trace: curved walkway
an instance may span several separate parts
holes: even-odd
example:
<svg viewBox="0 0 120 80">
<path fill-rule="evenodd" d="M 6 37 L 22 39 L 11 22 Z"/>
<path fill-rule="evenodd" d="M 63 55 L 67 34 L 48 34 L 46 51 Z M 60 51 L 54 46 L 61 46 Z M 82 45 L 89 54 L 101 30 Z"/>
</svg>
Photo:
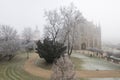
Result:
<svg viewBox="0 0 120 80">
<path fill-rule="evenodd" d="M 76 73 L 77 77 L 82 78 L 114 78 L 112 77 L 116 78 L 119 78 L 120 76 L 120 70 L 97 70 L 99 71 L 93 70 L 83 70 L 79 71 L 76 71 Z M 31 54 L 31 57 L 25 62 L 24 66 L 24 70 L 33 75 L 45 78 L 47 79 L 50 78 L 50 77 L 52 73 L 52 71 L 43 69 L 39 67 L 34 64 L 35 60 L 39 58 L 40 57 L 36 54 Z"/>
<path fill-rule="evenodd" d="M 50 74 L 52 74 L 52 72 L 48 70 L 43 69 L 35 65 L 35 63 L 34 63 L 37 58 L 38 60 L 39 56 L 36 54 L 31 54 L 29 59 L 25 62 L 24 66 L 24 70 L 32 74 L 32 75 L 39 76 L 44 78 L 48 78 L 46 79 L 50 78 Z"/>
</svg>

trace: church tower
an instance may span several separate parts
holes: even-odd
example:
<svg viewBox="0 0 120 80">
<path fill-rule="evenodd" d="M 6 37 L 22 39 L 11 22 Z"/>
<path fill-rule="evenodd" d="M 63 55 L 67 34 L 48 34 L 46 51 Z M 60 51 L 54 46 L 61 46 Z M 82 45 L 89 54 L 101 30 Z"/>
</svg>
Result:
<svg viewBox="0 0 120 80">
<path fill-rule="evenodd" d="M 38 41 L 36 40 L 40 40 L 40 32 L 38 28 L 38 26 L 36 26 L 36 28 L 33 35 L 34 35 L 34 39 L 32 40 Z"/>
<path fill-rule="evenodd" d="M 99 48 L 101 48 L 101 26 L 99 22 L 98 29 L 98 33 L 99 37 L 98 41 L 99 45 Z"/>
</svg>

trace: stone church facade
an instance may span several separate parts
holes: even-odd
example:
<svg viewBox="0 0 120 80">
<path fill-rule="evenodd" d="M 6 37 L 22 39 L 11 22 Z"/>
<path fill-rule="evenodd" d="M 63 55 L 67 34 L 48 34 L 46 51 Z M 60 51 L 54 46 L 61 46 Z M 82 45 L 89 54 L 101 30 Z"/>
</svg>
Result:
<svg viewBox="0 0 120 80">
<path fill-rule="evenodd" d="M 92 48 L 96 48 L 101 49 L 101 29 L 100 25 L 95 25 L 91 22 L 86 21 L 85 23 L 79 23 L 79 24 L 76 29 L 77 35 L 75 39 L 74 48 L 75 49 L 83 49 Z"/>
</svg>

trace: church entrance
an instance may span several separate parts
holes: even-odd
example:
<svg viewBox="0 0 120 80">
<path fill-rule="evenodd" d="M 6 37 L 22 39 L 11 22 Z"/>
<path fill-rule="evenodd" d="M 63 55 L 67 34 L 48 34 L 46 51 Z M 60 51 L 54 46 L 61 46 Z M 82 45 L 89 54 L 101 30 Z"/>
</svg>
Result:
<svg viewBox="0 0 120 80">
<path fill-rule="evenodd" d="M 81 49 L 84 50 L 86 49 L 86 44 L 84 43 L 81 44 Z"/>
</svg>

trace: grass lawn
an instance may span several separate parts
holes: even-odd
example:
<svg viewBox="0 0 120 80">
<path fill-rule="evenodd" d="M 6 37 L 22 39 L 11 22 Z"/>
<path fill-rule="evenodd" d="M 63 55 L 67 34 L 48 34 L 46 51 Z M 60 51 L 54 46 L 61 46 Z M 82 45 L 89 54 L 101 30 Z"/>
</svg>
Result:
<svg viewBox="0 0 120 80">
<path fill-rule="evenodd" d="M 81 70 L 84 68 L 81 66 L 83 63 L 84 62 L 80 59 L 75 57 L 71 57 L 71 59 L 73 63 L 75 66 L 75 70 L 78 70 L 76 71 Z"/>
<path fill-rule="evenodd" d="M 26 54 L 18 54 L 18 55 L 14 57 L 11 61 L 0 61 L 0 80 L 46 80 L 44 79 L 43 79 L 39 77 L 34 76 L 24 71 L 23 68 L 24 63 L 26 60 Z"/>
<path fill-rule="evenodd" d="M 51 70 L 52 66 L 52 64 L 45 63 L 47 62 L 42 58 L 43 59 L 39 58 L 41 59 L 37 59 L 35 62 L 35 66 L 36 65 L 42 68 L 47 70 Z M 83 61 L 78 58 L 74 57 L 71 57 L 71 59 L 73 63 L 75 66 L 75 70 L 81 70 L 82 68 L 81 64 L 83 64 Z"/>
<path fill-rule="evenodd" d="M 72 61 L 75 66 L 75 70 L 77 70 L 78 71 L 83 69 L 83 67 L 81 66 L 84 62 L 80 59 L 75 57 L 71 57 L 71 59 Z M 89 79 L 82 78 L 77 79 L 80 80 L 87 80 Z"/>
</svg>

